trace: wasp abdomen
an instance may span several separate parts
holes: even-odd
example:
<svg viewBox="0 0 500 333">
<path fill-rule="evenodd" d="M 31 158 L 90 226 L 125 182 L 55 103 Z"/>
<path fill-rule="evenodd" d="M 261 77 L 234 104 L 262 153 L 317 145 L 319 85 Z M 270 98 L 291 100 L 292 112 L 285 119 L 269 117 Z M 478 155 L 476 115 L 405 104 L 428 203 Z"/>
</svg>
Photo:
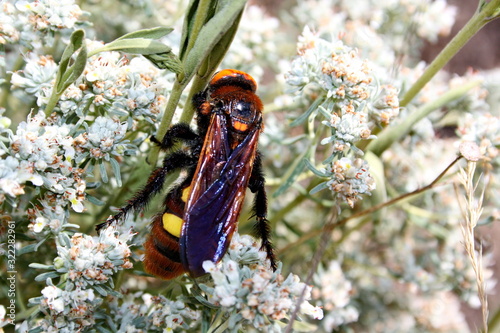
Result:
<svg viewBox="0 0 500 333">
<path fill-rule="evenodd" d="M 166 209 L 164 213 L 155 217 L 152 223 L 151 233 L 145 244 L 146 253 L 144 263 L 146 271 L 157 276 L 167 279 L 171 279 L 185 272 L 181 261 L 180 254 L 179 239 L 183 222 L 182 218 L 178 215 L 182 214 L 190 190 L 190 186 L 184 188 L 180 187 L 173 188 L 166 199 Z"/>
<path fill-rule="evenodd" d="M 150 235 L 144 245 L 146 251 L 145 252 L 144 266 L 147 272 L 165 279 L 171 279 L 176 277 L 185 271 L 181 262 L 179 251 L 179 238 L 174 236 L 164 229 L 163 222 L 163 215 L 157 215 L 153 221 Z"/>
</svg>

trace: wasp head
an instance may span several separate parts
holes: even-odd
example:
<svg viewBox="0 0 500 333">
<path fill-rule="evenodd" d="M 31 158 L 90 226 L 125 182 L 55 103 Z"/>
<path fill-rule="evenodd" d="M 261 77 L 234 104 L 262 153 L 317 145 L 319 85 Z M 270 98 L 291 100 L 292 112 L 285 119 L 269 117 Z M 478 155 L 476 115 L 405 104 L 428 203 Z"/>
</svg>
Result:
<svg viewBox="0 0 500 333">
<path fill-rule="evenodd" d="M 213 114 L 219 114 L 225 116 L 233 147 L 243 140 L 247 134 L 253 131 L 262 129 L 262 112 L 263 106 L 259 97 L 255 94 L 256 84 L 253 78 L 246 73 L 230 69 L 217 72 L 209 83 L 210 109 Z"/>
</svg>

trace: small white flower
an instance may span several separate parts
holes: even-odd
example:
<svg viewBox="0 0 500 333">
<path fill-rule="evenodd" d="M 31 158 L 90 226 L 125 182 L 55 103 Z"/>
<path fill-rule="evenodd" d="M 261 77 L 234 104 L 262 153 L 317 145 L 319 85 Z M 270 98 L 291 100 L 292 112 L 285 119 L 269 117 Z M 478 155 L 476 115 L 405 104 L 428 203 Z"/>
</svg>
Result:
<svg viewBox="0 0 500 333">
<path fill-rule="evenodd" d="M 309 302 L 303 302 L 301 305 L 301 309 L 302 313 L 306 314 L 314 318 L 315 319 L 319 320 L 323 319 L 323 310 L 319 307 L 311 305 Z"/>
<path fill-rule="evenodd" d="M 65 307 L 64 301 L 65 300 L 61 297 L 48 302 L 50 308 L 53 310 L 57 313 L 63 312 Z"/>
<path fill-rule="evenodd" d="M 48 286 L 41 290 L 42 295 L 49 300 L 53 300 L 59 297 L 61 297 L 62 293 L 62 290 L 54 286 Z"/>
<path fill-rule="evenodd" d="M 33 227 L 33 231 L 37 233 L 41 232 L 43 229 L 47 224 L 47 219 L 43 217 L 37 217 L 35 221 L 35 223 Z"/>
</svg>

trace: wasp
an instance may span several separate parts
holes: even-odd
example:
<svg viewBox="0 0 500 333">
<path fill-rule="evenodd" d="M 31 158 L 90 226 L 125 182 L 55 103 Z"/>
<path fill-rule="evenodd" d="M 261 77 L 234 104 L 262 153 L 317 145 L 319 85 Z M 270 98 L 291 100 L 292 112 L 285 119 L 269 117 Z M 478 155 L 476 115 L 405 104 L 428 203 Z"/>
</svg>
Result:
<svg viewBox="0 0 500 333">
<path fill-rule="evenodd" d="M 205 90 L 196 94 L 192 101 L 197 113 L 197 131 L 193 130 L 188 124 L 180 123 L 172 126 L 160 141 L 153 136 L 151 140 L 167 153 L 161 167 L 154 169 L 144 187 L 136 193 L 118 213 L 97 226 L 97 230 L 122 219 L 131 211 L 142 211 L 153 196 L 161 192 L 167 175 L 176 170 L 185 170 L 186 177 L 169 191 L 164 201 L 164 210 L 152 219 L 150 235 L 144 245 L 145 251 L 144 266 L 146 271 L 161 278 L 172 279 L 186 272 L 194 278 L 206 274 L 201 264 L 207 260 L 218 262 L 226 252 L 237 225 L 247 188 L 254 192 L 253 212 L 256 219 L 255 229 L 262 241 L 261 248 L 266 251 L 272 268 L 276 270 L 276 262 L 270 238 L 270 228 L 267 218 L 267 199 L 260 152 L 257 148 L 259 135 L 263 129 L 262 109 L 263 105 L 256 93 L 256 81 L 245 72 L 232 69 L 225 69 L 215 74 Z M 183 149 L 169 152 L 178 143 L 183 144 Z"/>
</svg>

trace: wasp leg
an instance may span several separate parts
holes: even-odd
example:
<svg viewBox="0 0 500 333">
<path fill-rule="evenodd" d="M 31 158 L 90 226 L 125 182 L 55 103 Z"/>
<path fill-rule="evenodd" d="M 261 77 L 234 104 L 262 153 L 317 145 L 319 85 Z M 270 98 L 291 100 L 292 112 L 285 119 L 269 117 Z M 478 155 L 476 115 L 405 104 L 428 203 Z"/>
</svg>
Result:
<svg viewBox="0 0 500 333">
<path fill-rule="evenodd" d="M 187 142 L 199 139 L 199 136 L 192 130 L 188 124 L 181 123 L 174 125 L 166 132 L 161 142 L 154 136 L 151 137 L 150 140 L 159 146 L 161 150 L 167 150 L 173 147 L 176 142 L 181 141 Z"/>
<path fill-rule="evenodd" d="M 152 197 L 162 190 L 167 174 L 176 169 L 180 169 L 196 165 L 197 159 L 192 156 L 187 154 L 184 152 L 174 152 L 164 158 L 162 167 L 157 168 L 151 173 L 145 186 L 135 194 L 133 198 L 128 201 L 127 205 L 121 208 L 117 214 L 109 218 L 103 223 L 96 226 L 98 232 L 103 228 L 122 219 L 130 210 L 139 211 L 143 209 L 148 203 Z"/>
<path fill-rule="evenodd" d="M 276 271 L 277 265 L 271 241 L 269 221 L 267 219 L 267 195 L 265 189 L 265 179 L 263 175 L 260 153 L 258 151 L 257 153 L 249 182 L 249 187 L 252 192 L 256 193 L 253 206 L 254 215 L 257 220 L 254 228 L 256 232 L 260 237 L 262 241 L 261 249 L 265 250 L 267 254 L 267 257 L 270 261 L 272 269 Z"/>
</svg>

